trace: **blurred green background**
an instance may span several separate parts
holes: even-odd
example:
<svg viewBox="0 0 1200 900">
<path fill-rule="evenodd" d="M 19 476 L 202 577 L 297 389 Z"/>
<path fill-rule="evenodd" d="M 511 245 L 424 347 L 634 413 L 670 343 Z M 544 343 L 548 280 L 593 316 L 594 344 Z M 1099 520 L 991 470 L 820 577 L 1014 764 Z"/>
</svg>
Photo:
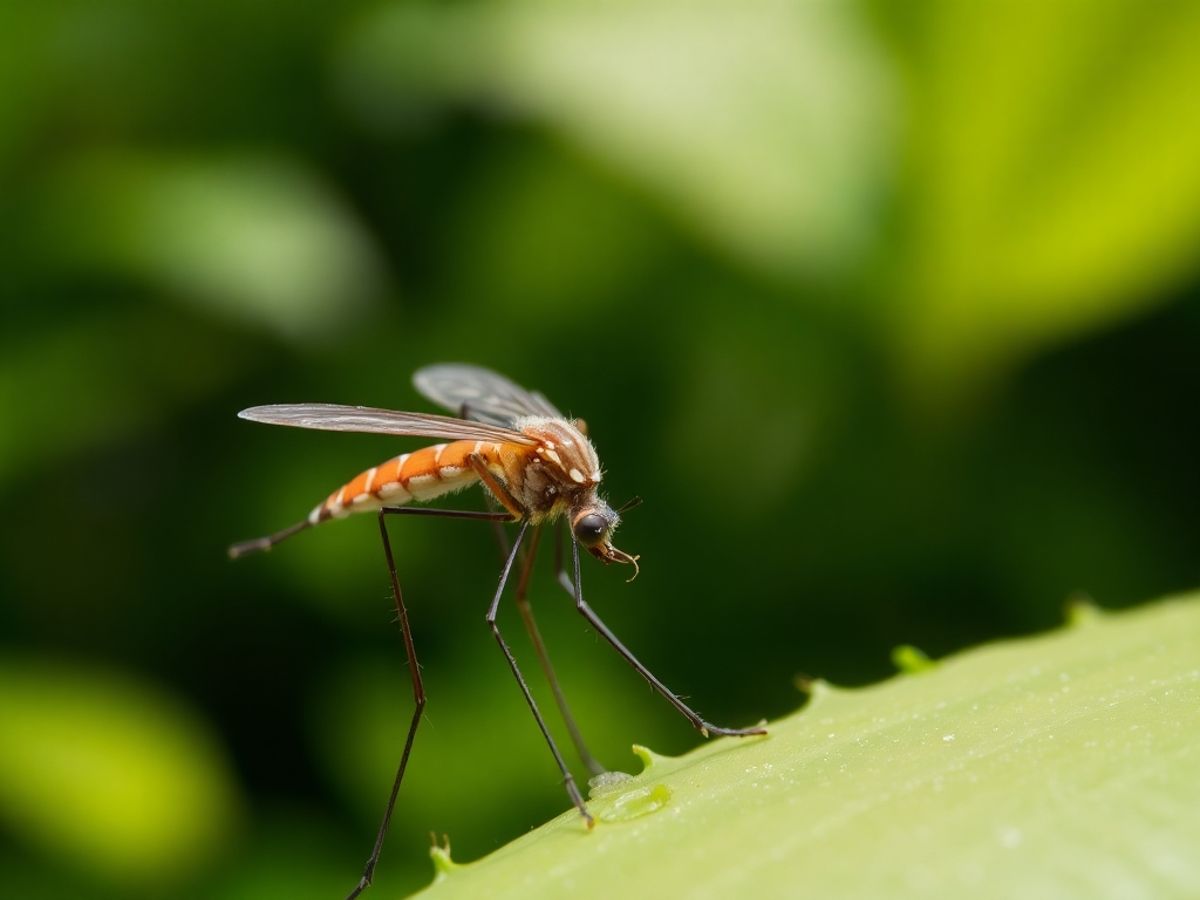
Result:
<svg viewBox="0 0 1200 900">
<path fill-rule="evenodd" d="M 799 673 L 859 685 L 888 675 L 890 647 L 908 641 L 934 654 L 1055 625 L 1073 593 L 1116 608 L 1200 583 L 1200 438 L 1194 426 L 1200 374 L 1200 104 L 1200 4 L 1181 2 L 938 3 L 628 0 L 624 2 L 284 3 L 279 0 L 56 0 L 0 5 L 0 501 L 0 895 L 15 897 L 337 898 L 353 884 L 371 842 L 412 707 L 372 517 L 327 525 L 262 556 L 230 564 L 224 545 L 290 524 L 345 478 L 417 442 L 264 428 L 233 417 L 247 404 L 309 400 L 424 409 L 408 378 L 420 364 L 456 359 L 493 366 L 587 419 L 605 465 L 610 499 L 646 498 L 621 527 L 618 545 L 642 556 L 641 578 L 585 560 L 584 583 L 594 606 L 658 674 L 718 723 L 746 724 L 796 708 Z M 473 523 L 396 520 L 392 531 L 431 700 L 372 897 L 397 897 L 429 880 L 428 832 L 449 833 L 459 860 L 479 857 L 567 806 L 552 762 L 482 621 L 498 565 L 489 529 Z M 679 753 L 700 739 L 579 621 L 545 559 L 532 599 L 584 731 L 609 767 L 634 769 L 631 742 Z M 502 620 L 545 705 L 551 705 L 514 610 Z"/>
</svg>

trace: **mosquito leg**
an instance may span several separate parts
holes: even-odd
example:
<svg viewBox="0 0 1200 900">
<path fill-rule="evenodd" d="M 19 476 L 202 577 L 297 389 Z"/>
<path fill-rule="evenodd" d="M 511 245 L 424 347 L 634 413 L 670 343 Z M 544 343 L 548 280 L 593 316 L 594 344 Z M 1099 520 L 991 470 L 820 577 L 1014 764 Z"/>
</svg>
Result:
<svg viewBox="0 0 1200 900">
<path fill-rule="evenodd" d="M 544 673 L 550 685 L 558 709 L 581 761 L 592 775 L 602 774 L 606 770 L 590 752 L 572 715 L 535 620 L 527 594 L 532 571 L 536 557 L 542 529 L 540 525 L 536 525 L 531 535 L 521 561 L 521 569 L 516 588 L 516 603 Z"/>
<path fill-rule="evenodd" d="M 668 688 L 635 657 L 604 624 L 583 598 L 581 588 L 580 558 L 578 544 L 572 541 L 575 595 L 577 609 L 599 634 L 613 646 L 616 650 L 643 678 L 700 731 L 703 736 L 719 735 L 742 736 L 765 734 L 766 730 L 760 727 L 741 729 L 734 729 L 717 726 L 704 720 Z"/>
<path fill-rule="evenodd" d="M 565 788 L 572 802 L 580 812 L 589 828 L 595 823 L 587 809 L 573 777 L 551 735 L 513 655 L 503 638 L 496 620 L 500 601 L 519 549 L 530 524 L 526 518 L 522 523 L 503 567 L 495 594 L 487 613 L 486 620 L 511 669 L 513 674 L 562 774 Z"/>
<path fill-rule="evenodd" d="M 499 523 L 510 522 L 514 520 L 513 515 L 506 511 L 487 511 L 438 509 L 423 507 L 384 507 L 378 509 L 381 515 L 402 515 L 498 522 Z"/>
<path fill-rule="evenodd" d="M 513 518 L 519 519 L 525 517 L 525 511 L 521 504 L 512 494 L 504 483 L 491 472 L 482 456 L 472 453 L 467 458 L 468 463 L 499 502 L 512 514 Z"/>
<path fill-rule="evenodd" d="M 386 510 L 381 510 L 378 517 L 381 537 L 395 604 L 402 633 L 412 685 L 414 700 L 414 708 L 401 757 L 373 848 L 358 883 L 348 895 L 347 900 L 358 897 L 371 883 L 395 806 L 398 794 L 409 759 L 418 727 L 426 702 L 426 698 L 407 611 L 398 579 L 392 550 L 386 525 Z"/>
<path fill-rule="evenodd" d="M 507 556 L 511 548 L 507 533 L 504 530 L 502 521 L 497 521 L 493 523 L 493 530 L 499 551 L 501 565 Z M 501 507 L 493 494 L 488 491 L 484 491 L 485 501 L 491 511 L 499 511 Z"/>
<path fill-rule="evenodd" d="M 582 763 L 592 775 L 602 774 L 606 769 L 590 751 L 572 714 L 550 659 L 528 599 L 528 589 L 542 529 L 538 526 L 533 533 L 527 546 L 522 548 L 518 560 L 521 567 L 516 596 L 516 603 L 524 625 L 537 654 L 540 665 L 553 693 L 558 709 Z M 506 534 L 498 520 L 494 523 L 502 560 L 506 558 L 511 548 Z M 561 534 L 556 531 L 559 542 L 556 546 L 556 560 L 561 558 Z M 487 499 L 490 506 L 498 506 L 498 501 L 488 492 Z"/>
</svg>

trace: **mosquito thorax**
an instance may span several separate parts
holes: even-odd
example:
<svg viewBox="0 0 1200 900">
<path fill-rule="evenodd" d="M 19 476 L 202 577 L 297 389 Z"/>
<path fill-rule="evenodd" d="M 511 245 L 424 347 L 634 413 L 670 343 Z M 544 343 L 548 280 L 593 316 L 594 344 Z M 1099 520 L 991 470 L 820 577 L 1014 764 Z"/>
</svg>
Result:
<svg viewBox="0 0 1200 900">
<path fill-rule="evenodd" d="M 596 489 L 602 478 L 598 456 L 588 437 L 571 422 L 561 418 L 527 417 L 517 421 L 514 427 L 537 442 L 508 473 L 508 482 L 523 505 L 537 517 L 555 516 L 585 504 L 594 498 Z"/>
</svg>

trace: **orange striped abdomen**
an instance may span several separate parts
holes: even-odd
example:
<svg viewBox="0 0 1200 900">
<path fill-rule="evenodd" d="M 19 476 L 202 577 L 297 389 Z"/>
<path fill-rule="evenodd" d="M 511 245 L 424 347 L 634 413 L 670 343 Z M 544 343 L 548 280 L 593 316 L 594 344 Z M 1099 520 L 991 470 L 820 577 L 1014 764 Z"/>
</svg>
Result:
<svg viewBox="0 0 1200 900">
<path fill-rule="evenodd" d="M 308 520 L 312 524 L 362 511 L 376 510 L 384 506 L 401 506 L 413 501 L 422 502 L 464 488 L 478 481 L 479 477 L 468 461 L 470 454 L 477 453 L 492 467 L 499 460 L 500 445 L 483 441 L 461 440 L 446 444 L 439 444 L 401 455 L 363 472 L 331 495 L 310 513 Z"/>
</svg>

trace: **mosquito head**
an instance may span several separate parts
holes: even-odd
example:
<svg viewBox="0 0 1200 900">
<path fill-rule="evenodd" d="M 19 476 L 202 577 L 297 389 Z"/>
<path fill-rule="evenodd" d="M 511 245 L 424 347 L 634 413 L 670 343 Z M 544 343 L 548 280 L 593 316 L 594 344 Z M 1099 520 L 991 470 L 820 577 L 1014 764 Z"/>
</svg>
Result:
<svg viewBox="0 0 1200 900">
<path fill-rule="evenodd" d="M 613 546 L 610 539 L 612 533 L 620 522 L 620 515 L 601 499 L 593 497 L 585 504 L 572 509 L 570 517 L 572 533 L 576 541 L 595 557 L 606 563 L 630 564 L 634 566 L 634 574 L 629 580 L 635 578 L 638 573 L 637 557 L 628 554 Z"/>
</svg>

